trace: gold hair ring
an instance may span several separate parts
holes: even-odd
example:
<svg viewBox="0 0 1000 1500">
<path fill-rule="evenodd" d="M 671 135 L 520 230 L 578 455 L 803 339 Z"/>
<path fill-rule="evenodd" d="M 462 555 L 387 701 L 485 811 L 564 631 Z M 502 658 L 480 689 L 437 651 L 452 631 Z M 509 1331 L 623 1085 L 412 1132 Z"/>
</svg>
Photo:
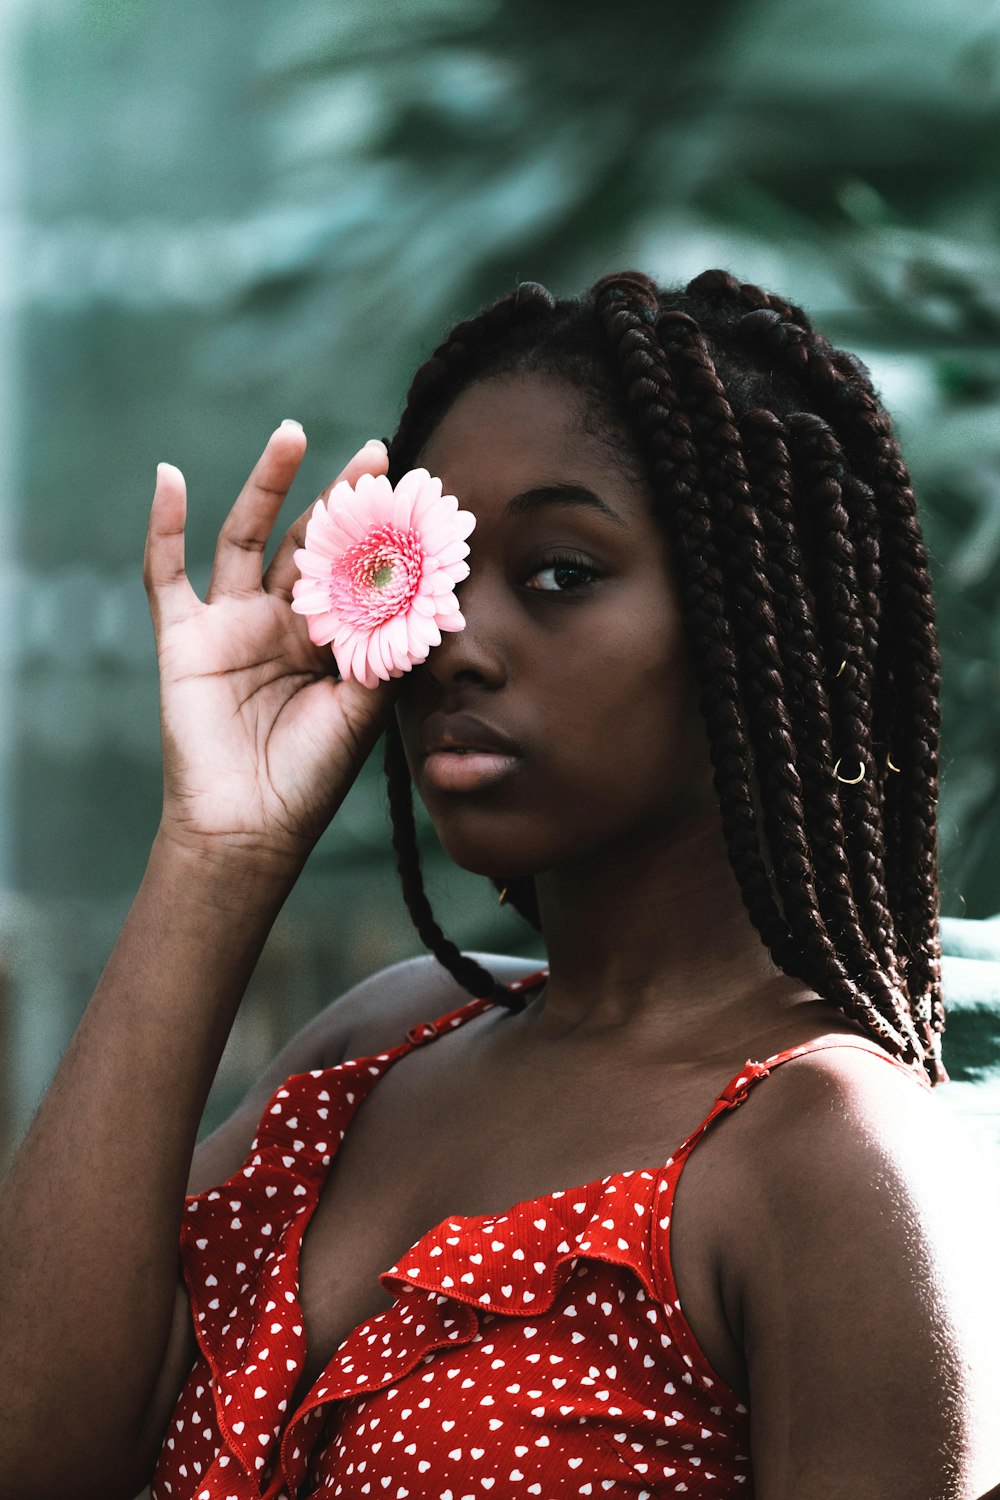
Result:
<svg viewBox="0 0 1000 1500">
<path fill-rule="evenodd" d="M 502 905 L 507 902 L 508 887 L 504 886 L 499 893 L 498 904 Z"/>
<path fill-rule="evenodd" d="M 835 677 L 839 677 L 847 664 L 847 658 L 842 663 L 838 671 L 835 675 Z"/>
<path fill-rule="evenodd" d="M 891 758 L 891 754 L 887 756 L 887 770 L 899 773 L 901 769 L 892 764 Z"/>
<path fill-rule="evenodd" d="M 854 778 L 847 778 L 839 776 L 838 772 L 840 763 L 842 758 L 839 758 L 834 768 L 834 773 L 840 781 L 852 784 L 859 782 L 865 776 L 865 763 L 859 759 L 859 763 L 861 766 L 860 774 Z"/>
</svg>

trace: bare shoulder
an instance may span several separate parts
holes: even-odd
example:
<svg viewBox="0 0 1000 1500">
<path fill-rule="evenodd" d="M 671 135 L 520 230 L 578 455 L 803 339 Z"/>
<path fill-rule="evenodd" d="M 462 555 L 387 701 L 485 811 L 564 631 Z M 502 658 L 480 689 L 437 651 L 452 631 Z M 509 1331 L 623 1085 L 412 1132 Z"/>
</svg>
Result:
<svg viewBox="0 0 1000 1500">
<path fill-rule="evenodd" d="M 421 1021 L 431 1021 L 475 999 L 432 955 L 420 955 L 380 971 L 343 996 L 336 1024 L 330 1027 L 327 1064 L 347 1058 L 374 1055 L 404 1041 L 407 1029 Z M 505 985 L 534 973 L 545 965 L 545 960 L 479 952 L 467 954 Z M 336 1058 L 328 1055 L 339 1047 Z"/>
<path fill-rule="evenodd" d="M 1000 1195 L 997 1190 L 995 1165 L 987 1161 L 982 1146 L 941 1097 L 942 1089 L 923 1088 L 918 1079 L 880 1055 L 855 1047 L 830 1047 L 787 1060 L 753 1087 L 745 1103 L 747 1131 L 734 1133 L 735 1150 L 754 1163 L 754 1198 L 769 1203 L 771 1226 L 829 1202 L 845 1210 L 863 1201 L 888 1220 L 914 1215 L 927 1235 L 962 1225 L 995 1236 L 1000 1232 Z"/>
<path fill-rule="evenodd" d="M 746 1131 L 733 1131 L 735 1218 L 741 1230 L 726 1241 L 725 1257 L 739 1304 L 750 1391 L 755 1461 L 762 1496 L 791 1500 L 792 1494 L 891 1493 L 901 1496 L 979 1492 L 1000 1472 L 1000 1439 L 993 1416 L 1000 1401 L 1000 1291 L 994 1265 L 1000 1214 L 995 1178 L 977 1142 L 938 1095 L 877 1054 L 847 1047 L 823 1049 L 786 1061 L 754 1086 L 744 1104 Z"/>
<path fill-rule="evenodd" d="M 261 1115 L 274 1091 L 291 1075 L 333 1066 L 350 1057 L 373 1056 L 404 1041 L 408 1028 L 420 1021 L 434 1019 L 474 999 L 432 955 L 420 955 L 383 968 L 339 995 L 293 1036 L 251 1086 L 238 1108 L 221 1126 L 197 1146 L 187 1190 L 192 1194 L 228 1178 L 244 1161 Z M 526 976 L 543 966 L 544 960 L 475 952 L 471 956 L 504 984 Z"/>
<path fill-rule="evenodd" d="M 809 1162 L 813 1170 L 840 1159 L 842 1152 L 857 1160 L 863 1156 L 872 1167 L 880 1154 L 895 1159 L 899 1171 L 918 1164 L 920 1177 L 926 1180 L 936 1165 L 967 1163 L 978 1173 L 982 1149 L 941 1096 L 947 1084 L 935 1089 L 924 1087 L 919 1078 L 883 1055 L 853 1046 L 830 1046 L 786 1060 L 752 1088 L 745 1107 L 757 1148 L 766 1135 L 776 1165 L 798 1172 L 809 1149 L 824 1142 L 823 1162 Z"/>
</svg>

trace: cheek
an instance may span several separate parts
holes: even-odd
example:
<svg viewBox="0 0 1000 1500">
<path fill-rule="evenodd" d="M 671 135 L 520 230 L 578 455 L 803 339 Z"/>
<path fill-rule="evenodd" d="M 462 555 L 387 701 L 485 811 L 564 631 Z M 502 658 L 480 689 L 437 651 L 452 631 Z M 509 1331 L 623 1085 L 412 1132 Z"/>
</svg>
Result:
<svg viewBox="0 0 1000 1500">
<path fill-rule="evenodd" d="M 650 797 L 686 778 L 707 750 L 686 643 L 678 635 L 675 620 L 643 626 L 640 614 L 613 633 L 605 632 L 589 654 L 585 671 L 562 675 L 560 736 L 563 741 L 559 757 L 567 772 L 567 792 L 605 798 L 609 804 Z"/>
</svg>

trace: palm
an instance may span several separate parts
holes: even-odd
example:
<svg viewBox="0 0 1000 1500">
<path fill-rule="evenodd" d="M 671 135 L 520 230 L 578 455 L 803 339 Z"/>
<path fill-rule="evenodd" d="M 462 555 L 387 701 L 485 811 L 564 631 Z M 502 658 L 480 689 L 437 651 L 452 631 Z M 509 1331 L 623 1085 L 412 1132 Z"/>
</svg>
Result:
<svg viewBox="0 0 1000 1500">
<path fill-rule="evenodd" d="M 294 566 L 290 554 L 301 541 L 304 517 L 291 530 L 263 581 L 258 570 L 268 525 L 261 506 L 275 510 L 288 486 L 260 481 L 243 492 L 223 531 L 206 603 L 200 602 L 175 573 L 173 588 L 187 590 L 170 605 L 169 586 L 150 578 L 160 671 L 166 815 L 174 832 L 188 839 L 229 841 L 283 851 L 307 851 L 332 818 L 383 727 L 400 683 L 391 682 L 373 691 L 335 679 L 332 652 L 312 646 L 303 619 L 290 610 L 289 598 Z M 238 535 L 239 524 L 248 525 L 260 542 L 254 567 L 253 550 Z M 154 575 L 159 558 L 152 523 L 147 570 Z M 383 461 L 349 465 L 342 478 L 386 465 Z M 270 445 L 257 469 L 269 461 Z"/>
</svg>

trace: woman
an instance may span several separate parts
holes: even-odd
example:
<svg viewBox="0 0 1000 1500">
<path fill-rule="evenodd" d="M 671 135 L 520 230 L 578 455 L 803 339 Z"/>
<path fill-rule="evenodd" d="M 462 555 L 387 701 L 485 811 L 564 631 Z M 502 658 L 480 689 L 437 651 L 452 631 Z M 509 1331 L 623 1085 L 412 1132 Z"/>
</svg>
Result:
<svg viewBox="0 0 1000 1500">
<path fill-rule="evenodd" d="M 802 309 L 715 270 L 672 292 L 634 271 L 605 277 L 583 298 L 562 302 L 530 283 L 453 331 L 417 374 L 392 444 L 362 449 L 340 478 L 426 468 L 476 516 L 459 629 L 445 635 L 423 663 L 372 690 L 339 676 L 289 607 L 307 515 L 290 530 L 262 579 L 261 556 L 305 446 L 294 423 L 275 433 L 223 527 L 204 604 L 184 575 L 182 476 L 163 466 L 151 510 L 146 569 L 162 682 L 165 805 L 146 875 L 100 985 L 11 1173 L 3 1207 L 3 1495 L 131 1497 L 153 1474 L 153 1497 L 561 1496 L 974 1497 L 1000 1475 L 1000 1321 L 985 1250 L 996 1227 L 969 1145 L 932 1092 L 944 1080 L 936 846 L 939 660 L 927 563 L 906 470 L 864 367 L 814 333 Z M 289 1045 L 237 1115 L 194 1151 L 198 1120 L 247 980 L 280 905 L 383 731 L 397 857 L 410 912 L 433 957 L 385 969 L 337 1000 Z M 450 857 L 486 876 L 544 938 L 546 964 L 459 952 L 436 924 L 421 885 L 410 799 L 411 778 Z"/>
</svg>

